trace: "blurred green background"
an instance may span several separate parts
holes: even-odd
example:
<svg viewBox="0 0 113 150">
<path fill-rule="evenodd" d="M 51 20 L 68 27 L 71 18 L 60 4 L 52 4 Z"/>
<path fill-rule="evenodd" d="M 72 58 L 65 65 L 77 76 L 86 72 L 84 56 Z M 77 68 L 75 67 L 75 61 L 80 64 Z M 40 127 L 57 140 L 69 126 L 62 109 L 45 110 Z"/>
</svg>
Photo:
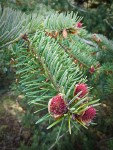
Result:
<svg viewBox="0 0 113 150">
<path fill-rule="evenodd" d="M 42 12 L 44 10 L 46 9 L 46 11 L 51 11 L 51 9 L 52 9 L 59 12 L 70 11 L 79 12 L 77 13 L 81 16 L 83 16 L 83 21 L 84 25 L 89 32 L 105 34 L 104 35 L 111 39 L 112 37 L 113 39 L 113 1 L 111 0 L 1 0 L 0 2 L 2 6 L 2 7 L 7 6 L 17 9 L 21 10 L 24 12 L 28 13 L 28 14 L 32 12 L 38 12 L 40 8 Z"/>
</svg>

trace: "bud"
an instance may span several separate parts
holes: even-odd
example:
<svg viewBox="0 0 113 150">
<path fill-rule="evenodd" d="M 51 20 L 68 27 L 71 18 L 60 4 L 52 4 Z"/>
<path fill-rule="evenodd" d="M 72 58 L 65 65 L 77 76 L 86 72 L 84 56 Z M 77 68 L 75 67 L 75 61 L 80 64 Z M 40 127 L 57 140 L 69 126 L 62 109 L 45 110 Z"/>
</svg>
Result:
<svg viewBox="0 0 113 150">
<path fill-rule="evenodd" d="M 70 28 L 69 31 L 69 33 L 74 34 L 78 34 L 78 29 Z"/>
<path fill-rule="evenodd" d="M 83 68 L 83 64 L 80 64 L 80 68 L 82 69 Z"/>
<path fill-rule="evenodd" d="M 59 34 L 58 31 L 55 31 L 54 34 L 54 38 L 57 38 L 58 34 Z"/>
<path fill-rule="evenodd" d="M 96 34 L 92 34 L 92 38 L 95 42 L 99 43 L 102 42 L 101 38 L 97 36 L 99 35 Z"/>
<path fill-rule="evenodd" d="M 65 28 L 62 33 L 63 36 L 66 40 L 67 36 L 67 30 Z"/>
<path fill-rule="evenodd" d="M 89 71 L 91 74 L 95 72 L 95 69 L 93 65 L 92 65 L 90 69 L 89 70 Z"/>
<path fill-rule="evenodd" d="M 78 62 L 77 58 L 76 60 L 75 58 L 74 63 L 77 64 Z"/>
<path fill-rule="evenodd" d="M 82 93 L 77 97 L 81 98 L 87 94 L 88 92 L 88 86 L 86 84 L 82 83 L 78 84 L 77 84 L 74 91 L 74 96 L 78 94 L 80 92 Z"/>
<path fill-rule="evenodd" d="M 83 114 L 81 118 L 82 121 L 87 124 L 90 123 L 95 116 L 96 114 L 96 109 L 91 106 L 83 113 Z"/>
<path fill-rule="evenodd" d="M 25 40 L 25 41 L 29 41 L 28 36 L 26 33 L 22 35 L 21 34 L 21 38 Z"/>
<path fill-rule="evenodd" d="M 50 100 L 48 104 L 48 110 L 52 117 L 56 119 L 57 119 L 63 116 L 67 111 L 67 107 L 66 103 L 63 98 L 62 94 L 58 94 L 58 95 L 54 97 L 51 99 Z"/>
<path fill-rule="evenodd" d="M 97 68 L 101 68 L 99 67 L 102 65 L 98 64 L 96 66 Z"/>
<path fill-rule="evenodd" d="M 81 28 L 82 27 L 82 23 L 80 22 L 78 22 L 76 26 L 78 27 L 76 28 Z"/>
</svg>

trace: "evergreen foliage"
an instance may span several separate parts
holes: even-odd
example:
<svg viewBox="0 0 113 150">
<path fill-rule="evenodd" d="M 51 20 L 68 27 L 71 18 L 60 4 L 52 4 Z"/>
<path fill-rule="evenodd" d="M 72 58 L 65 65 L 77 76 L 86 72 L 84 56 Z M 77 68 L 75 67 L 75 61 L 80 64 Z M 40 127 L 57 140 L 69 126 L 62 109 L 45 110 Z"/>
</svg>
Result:
<svg viewBox="0 0 113 150">
<path fill-rule="evenodd" d="M 88 97 L 84 97 L 78 102 L 71 106 L 70 104 L 75 101 L 78 97 L 79 93 L 77 95 L 73 96 L 74 89 L 76 84 L 79 83 L 84 83 L 85 81 L 81 72 L 78 67 L 64 50 L 57 40 L 52 39 L 46 36 L 43 32 L 46 28 L 48 31 L 48 28 L 58 32 L 59 36 L 59 39 L 62 34 L 60 36 L 60 32 L 64 32 L 62 31 L 68 29 L 69 31 L 73 29 L 76 30 L 74 26 L 74 20 L 76 25 L 77 21 L 78 21 L 82 20 L 72 13 L 65 16 L 62 14 L 52 15 L 44 21 L 44 28 L 42 28 L 42 32 L 38 31 L 34 34 L 30 36 L 30 38 L 25 34 L 24 33 L 22 37 L 25 42 L 21 41 L 19 45 L 15 45 L 13 49 L 15 54 L 16 54 L 17 59 L 15 60 L 16 62 L 16 66 L 17 70 L 16 73 L 19 77 L 19 81 L 22 91 L 26 93 L 25 94 L 28 100 L 30 97 L 30 102 L 28 103 L 33 103 L 37 105 L 42 106 L 38 111 L 41 111 L 47 108 L 48 100 L 54 96 L 59 93 L 63 93 L 65 101 L 67 101 L 68 113 L 63 117 L 59 120 L 52 124 L 52 126 L 59 122 L 60 121 L 68 115 L 69 129 L 70 134 L 71 132 L 70 119 L 71 115 L 72 115 L 76 113 L 79 115 L 87 109 L 87 106 L 89 106 L 94 103 L 98 101 L 86 102 L 87 98 Z M 48 116 L 46 113 L 46 115 L 37 121 L 37 123 L 41 122 L 47 118 L 48 118 L 49 113 Z M 80 119 L 75 119 L 79 122 L 84 126 L 86 125 L 79 120 Z M 68 105 L 68 100 L 70 100 L 70 102 Z"/>
<path fill-rule="evenodd" d="M 58 13 L 46 16 L 41 16 L 34 15 L 30 16 L 14 10 L 6 8 L 1 13 L 0 20 L 2 23 L 0 27 L 0 36 L 1 40 L 0 47 L 3 52 L 7 45 L 9 51 L 10 49 L 13 59 L 13 63 L 16 74 L 16 83 L 20 92 L 24 94 L 26 101 L 33 107 L 34 111 L 37 116 L 36 124 L 40 123 L 45 121 L 45 125 L 48 130 L 60 122 L 60 127 L 58 128 L 58 132 L 56 142 L 60 139 L 60 136 L 62 129 L 65 132 L 67 128 L 63 129 L 63 127 L 68 125 L 68 130 L 71 135 L 71 129 L 75 128 L 78 130 L 82 124 L 86 129 L 91 120 L 86 122 L 84 122 L 81 118 L 89 108 L 94 107 L 100 105 L 98 98 L 101 95 L 105 92 L 105 95 L 112 94 L 113 87 L 112 80 L 112 75 L 113 69 L 111 65 L 113 62 L 111 53 L 113 53 L 112 48 L 113 42 L 109 40 L 102 35 L 98 34 L 90 34 L 82 27 L 78 27 L 77 25 L 81 20 L 82 18 L 77 16 L 77 14 L 71 13 L 64 14 L 62 13 L 58 14 Z M 59 118 L 55 120 L 48 111 L 48 104 L 49 100 L 61 93 L 66 104 L 68 110 Z M 76 90 L 76 86 L 80 83 L 86 85 L 87 82 L 88 88 L 88 92 L 83 97 L 79 97 L 82 91 L 74 95 L 74 91 Z M 92 86 L 96 89 L 91 94 L 90 90 Z M 105 62 L 109 57 L 109 61 Z M 97 91 L 100 93 L 97 96 Z M 11 17 L 10 19 L 9 14 Z M 85 117 L 88 118 L 89 116 Z"/>
<path fill-rule="evenodd" d="M 19 37 L 20 33 L 22 33 L 20 34 L 24 33 L 28 31 L 26 30 L 28 26 L 28 19 L 24 16 L 26 15 L 18 11 L 15 11 L 10 8 L 4 8 L 3 12 L 1 6 L 0 8 L 0 25 L 1 23 L 0 28 L 0 45 L 1 45 L 0 47 L 1 49 L 4 44 L 7 45 L 8 45 L 8 43 L 12 41 L 18 37 Z M 18 42 L 18 39 L 17 40 Z"/>
</svg>

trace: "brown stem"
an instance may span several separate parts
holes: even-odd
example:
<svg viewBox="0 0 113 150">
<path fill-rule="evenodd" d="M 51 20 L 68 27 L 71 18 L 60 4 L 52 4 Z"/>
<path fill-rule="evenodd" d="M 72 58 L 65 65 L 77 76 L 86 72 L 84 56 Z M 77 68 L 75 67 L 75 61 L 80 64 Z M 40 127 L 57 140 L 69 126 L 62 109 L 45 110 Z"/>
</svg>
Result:
<svg viewBox="0 0 113 150">
<path fill-rule="evenodd" d="M 72 55 L 70 54 L 68 49 L 63 46 L 60 42 L 58 42 L 60 46 L 64 49 L 67 54 L 68 52 L 68 54 L 73 60 L 73 62 L 76 58 Z M 87 68 L 90 68 L 88 66 L 79 60 L 77 58 L 77 60 Z"/>
</svg>

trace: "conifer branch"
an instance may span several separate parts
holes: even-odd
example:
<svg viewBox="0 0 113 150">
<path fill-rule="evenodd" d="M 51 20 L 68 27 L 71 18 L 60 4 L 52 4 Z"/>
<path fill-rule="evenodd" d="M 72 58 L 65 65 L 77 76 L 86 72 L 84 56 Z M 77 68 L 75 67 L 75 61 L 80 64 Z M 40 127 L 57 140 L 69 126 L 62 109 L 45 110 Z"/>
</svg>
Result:
<svg viewBox="0 0 113 150">
<path fill-rule="evenodd" d="M 71 52 L 70 54 L 70 50 L 67 49 L 69 48 L 65 48 L 59 41 L 59 45 L 66 51 L 64 52 L 67 52 L 71 59 L 72 57 L 73 61 L 73 63 L 76 58 Z M 80 62 L 82 64 L 87 68 L 89 68 L 89 66 L 88 66 L 80 60 L 77 59 L 79 63 Z"/>
<path fill-rule="evenodd" d="M 36 54 L 36 56 L 38 59 L 40 63 L 43 67 L 43 68 L 47 74 L 49 79 L 52 83 L 54 87 L 58 92 L 59 94 L 60 92 L 58 85 L 54 82 L 54 81 L 52 76 L 50 72 L 46 66 L 47 65 L 43 65 L 45 64 L 44 60 L 43 62 L 40 56 Z"/>
<path fill-rule="evenodd" d="M 18 40 L 22 37 L 19 36 L 19 37 L 9 42 L 4 44 L 5 45 L 0 46 L 0 50 L 1 49 L 15 43 L 18 41 L 20 41 Z"/>
<path fill-rule="evenodd" d="M 52 127 L 60 122 L 65 118 L 66 122 L 68 119 L 68 126 L 70 134 L 71 132 L 71 121 L 78 121 L 82 126 L 86 127 L 87 120 L 84 121 L 82 120 L 83 114 L 87 111 L 94 115 L 88 115 L 88 120 L 92 120 L 95 115 L 96 110 L 90 106 L 92 104 L 96 106 L 98 101 L 90 99 L 90 102 L 88 95 L 89 92 L 87 84 L 85 84 L 87 80 L 83 77 L 84 75 L 80 70 L 78 65 L 75 65 L 74 60 L 77 56 L 76 55 L 80 58 L 80 62 L 84 63 L 85 67 L 89 65 L 88 60 L 82 62 L 82 58 L 86 53 L 82 49 L 86 43 L 79 43 L 79 37 L 74 37 L 76 40 L 76 44 L 72 38 L 71 43 L 68 38 L 63 41 L 58 41 L 52 38 L 53 36 L 47 31 L 53 31 L 53 33 L 58 29 L 59 34 L 65 30 L 72 33 L 77 31 L 74 30 L 77 22 L 80 18 L 77 17 L 71 13 L 66 16 L 62 14 L 60 16 L 59 14 L 47 17 L 45 22 L 44 20 L 44 25 L 42 30 L 37 30 L 36 34 L 29 35 L 29 39 L 25 34 L 22 38 L 24 39 L 24 45 L 18 42 L 18 43 L 14 45 L 14 50 L 17 58 L 16 59 L 17 65 L 16 63 L 17 70 L 16 72 L 19 77 L 19 84 L 25 96 L 29 101 L 29 104 L 33 104 L 37 106 L 37 111 L 33 110 L 39 114 L 43 110 L 46 114 L 42 117 L 35 123 L 39 123 L 48 120 L 50 116 L 54 118 L 61 117 L 50 125 L 49 125 L 48 129 Z M 45 30 L 48 35 L 51 37 L 45 36 Z M 66 47 L 65 41 L 68 42 Z M 87 51 L 88 54 L 88 50 L 92 52 L 89 48 Z M 83 51 L 83 54 L 79 53 Z M 77 87 L 80 91 L 77 91 Z M 84 91 L 85 89 L 85 93 L 81 93 Z M 61 103 L 61 109 L 59 107 Z M 48 111 L 46 110 L 48 105 Z M 67 48 L 69 45 L 69 49 Z"/>
</svg>

